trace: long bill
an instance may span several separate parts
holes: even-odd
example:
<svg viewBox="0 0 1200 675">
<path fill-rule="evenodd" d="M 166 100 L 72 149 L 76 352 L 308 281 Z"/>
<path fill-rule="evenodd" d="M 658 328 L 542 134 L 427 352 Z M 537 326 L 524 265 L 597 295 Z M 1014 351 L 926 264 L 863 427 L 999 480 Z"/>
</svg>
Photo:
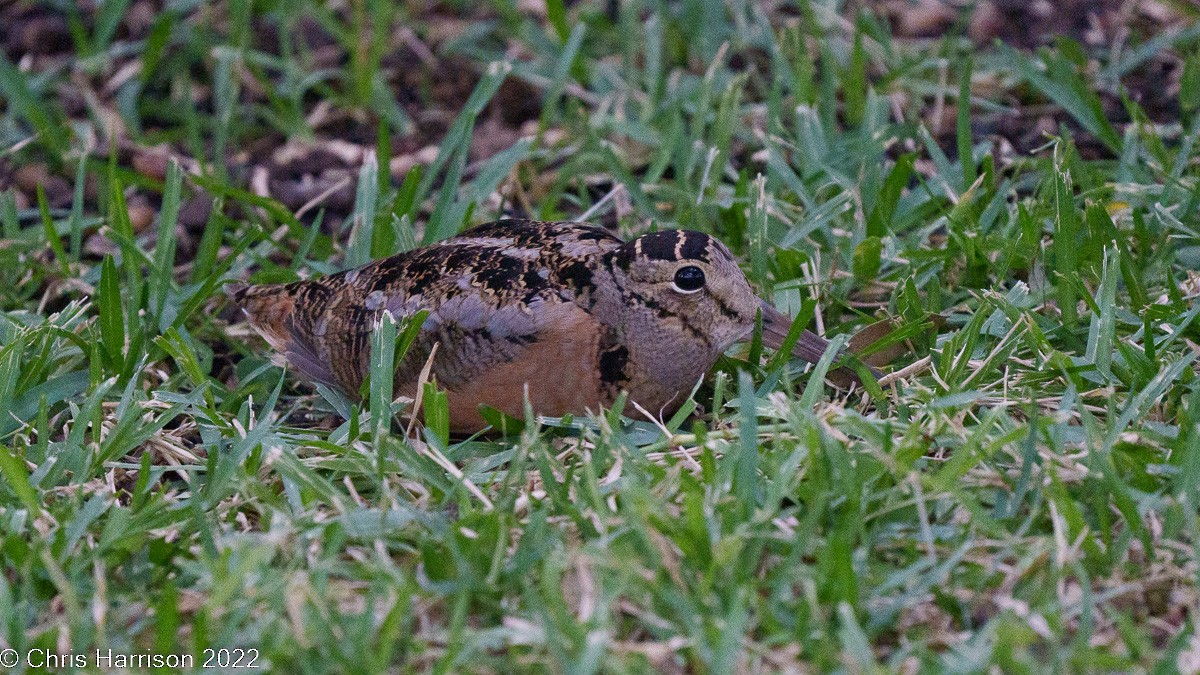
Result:
<svg viewBox="0 0 1200 675">
<path fill-rule="evenodd" d="M 760 300 L 760 307 L 762 318 L 762 344 L 776 350 L 782 346 L 789 331 L 793 320 L 776 309 L 766 301 Z M 803 360 L 816 365 L 830 343 L 809 330 L 804 330 L 797 340 L 792 350 L 792 356 Z"/>
</svg>

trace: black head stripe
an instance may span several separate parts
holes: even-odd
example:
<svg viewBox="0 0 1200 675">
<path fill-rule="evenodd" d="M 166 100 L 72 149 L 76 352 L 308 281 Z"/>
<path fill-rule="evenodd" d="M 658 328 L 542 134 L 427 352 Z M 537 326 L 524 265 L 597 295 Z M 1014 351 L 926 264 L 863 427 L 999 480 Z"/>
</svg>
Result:
<svg viewBox="0 0 1200 675">
<path fill-rule="evenodd" d="M 679 231 L 681 240 L 677 248 L 679 252 L 678 259 L 696 260 L 704 262 L 710 262 L 710 247 L 711 237 L 702 233 L 691 231 Z"/>
<path fill-rule="evenodd" d="M 636 253 L 645 259 L 670 261 L 687 259 L 710 262 L 710 237 L 704 233 L 682 230 L 667 230 L 642 236 L 637 240 Z"/>
</svg>

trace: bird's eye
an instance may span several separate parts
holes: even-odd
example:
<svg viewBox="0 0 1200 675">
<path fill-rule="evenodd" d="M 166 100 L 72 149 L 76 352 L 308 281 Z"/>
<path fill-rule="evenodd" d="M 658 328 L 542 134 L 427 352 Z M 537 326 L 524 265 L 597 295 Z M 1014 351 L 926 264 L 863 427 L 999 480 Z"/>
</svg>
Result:
<svg viewBox="0 0 1200 675">
<path fill-rule="evenodd" d="M 684 293 L 694 293 L 700 290 L 705 284 L 705 276 L 703 271 L 698 267 L 690 265 L 682 267 L 675 272 L 673 285 L 675 290 Z"/>
</svg>

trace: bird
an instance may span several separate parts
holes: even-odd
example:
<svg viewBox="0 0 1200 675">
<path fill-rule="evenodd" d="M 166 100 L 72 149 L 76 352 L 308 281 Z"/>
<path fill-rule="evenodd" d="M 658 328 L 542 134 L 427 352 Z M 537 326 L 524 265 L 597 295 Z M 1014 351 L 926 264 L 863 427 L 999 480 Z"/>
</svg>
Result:
<svg viewBox="0 0 1200 675">
<path fill-rule="evenodd" d="M 624 391 L 639 410 L 663 417 L 674 414 L 723 352 L 751 335 L 760 320 L 762 343 L 775 350 L 783 345 L 793 320 L 759 297 L 729 250 L 717 237 L 678 228 L 656 231 L 625 241 L 593 223 L 507 219 L 479 225 L 454 237 L 327 276 L 285 284 L 239 285 L 229 293 L 252 327 L 303 376 L 357 397 L 369 372 L 370 338 L 386 311 L 398 320 L 427 312 L 414 342 L 395 366 L 394 392 L 412 397 L 432 352 L 430 375 L 448 398 L 451 431 L 465 435 L 486 429 L 481 404 L 523 419 L 526 399 L 536 414 L 551 417 L 594 412 L 611 406 Z M 816 364 L 829 342 L 806 329 L 793 344 L 792 356 Z"/>
</svg>

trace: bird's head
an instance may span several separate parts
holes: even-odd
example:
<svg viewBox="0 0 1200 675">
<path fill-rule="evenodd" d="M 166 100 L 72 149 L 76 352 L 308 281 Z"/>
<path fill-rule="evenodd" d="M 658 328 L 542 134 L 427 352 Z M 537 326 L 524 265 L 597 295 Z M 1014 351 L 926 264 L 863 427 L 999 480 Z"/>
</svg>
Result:
<svg viewBox="0 0 1200 675">
<path fill-rule="evenodd" d="M 609 267 L 621 283 L 624 304 L 632 311 L 682 334 L 687 340 L 709 349 L 714 357 L 751 333 L 758 313 L 762 313 L 764 343 L 773 348 L 781 346 L 792 320 L 758 297 L 727 247 L 715 237 L 695 231 L 668 230 L 644 235 L 607 254 Z M 796 344 L 792 355 L 814 363 L 824 351 L 825 341 L 807 331 Z"/>
<path fill-rule="evenodd" d="M 680 333 L 689 341 L 699 341 L 718 353 L 744 336 L 753 328 L 758 298 L 727 248 L 717 239 L 702 233 L 680 230 L 669 230 L 647 234 L 631 241 L 609 254 L 609 262 L 614 275 L 621 280 L 624 304 L 633 311 Z"/>
</svg>

